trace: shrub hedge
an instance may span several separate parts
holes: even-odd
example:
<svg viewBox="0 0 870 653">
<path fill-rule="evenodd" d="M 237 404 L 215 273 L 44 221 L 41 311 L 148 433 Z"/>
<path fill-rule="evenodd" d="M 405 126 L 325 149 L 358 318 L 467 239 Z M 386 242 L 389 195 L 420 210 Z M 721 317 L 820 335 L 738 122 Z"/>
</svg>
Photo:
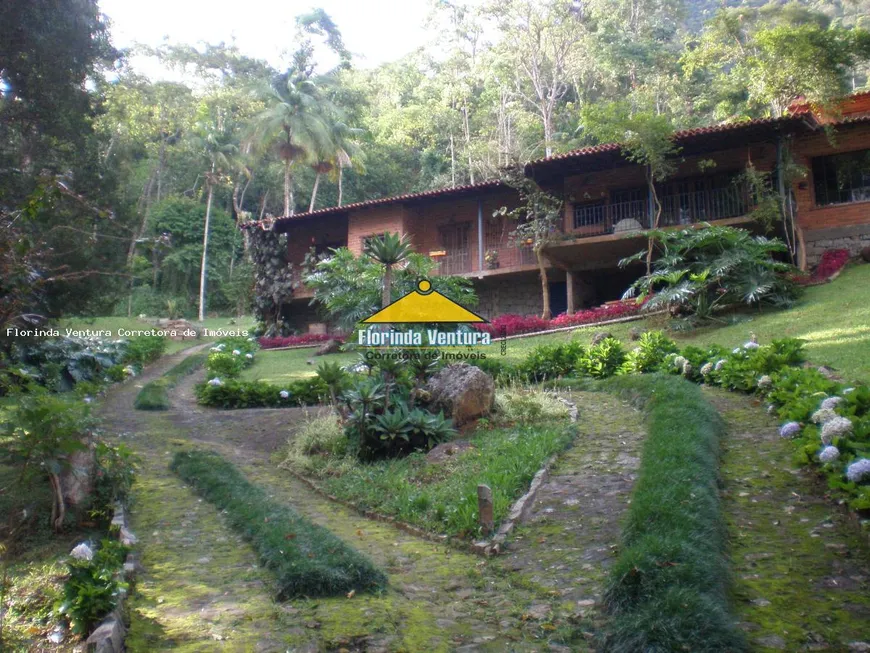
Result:
<svg viewBox="0 0 870 653">
<path fill-rule="evenodd" d="M 721 511 L 717 484 L 719 439 L 725 429 L 722 419 L 696 386 L 678 378 L 661 375 L 632 375 L 616 377 L 607 382 L 607 388 L 641 401 L 648 416 L 648 434 L 643 446 L 641 465 L 623 530 L 619 556 L 610 570 L 605 593 L 605 606 L 612 616 L 603 634 L 605 651 L 746 651 L 746 642 L 728 609 L 728 564 L 725 521 Z"/>
<path fill-rule="evenodd" d="M 195 390 L 198 403 L 202 405 L 228 409 L 314 405 L 321 403 L 329 397 L 329 388 L 318 376 L 289 382 L 282 386 L 277 386 L 261 381 L 247 381 L 231 379 L 213 385 L 211 381 L 197 385 Z"/>
<path fill-rule="evenodd" d="M 286 506 L 271 499 L 263 489 L 250 483 L 237 468 L 216 453 L 200 451 L 176 452 L 170 468 L 225 514 L 231 527 L 252 543 L 265 567 L 274 573 L 278 585 L 277 596 L 279 601 L 301 596 L 329 596 L 345 594 L 354 590 L 358 592 L 379 590 L 387 585 L 387 577 L 370 560 L 323 527 L 313 523 Z"/>
</svg>

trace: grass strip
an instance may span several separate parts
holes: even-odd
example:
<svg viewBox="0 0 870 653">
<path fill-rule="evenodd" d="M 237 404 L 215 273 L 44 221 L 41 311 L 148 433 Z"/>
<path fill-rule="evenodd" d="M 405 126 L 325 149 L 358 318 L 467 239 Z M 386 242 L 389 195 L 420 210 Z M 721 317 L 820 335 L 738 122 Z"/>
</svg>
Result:
<svg viewBox="0 0 870 653">
<path fill-rule="evenodd" d="M 605 606 L 611 616 L 603 636 L 603 651 L 747 651 L 746 641 L 729 610 L 729 568 L 726 550 L 726 524 L 720 505 L 718 487 L 719 441 L 725 429 L 722 419 L 697 386 L 681 378 L 658 375 L 616 377 L 605 382 L 604 388 L 641 402 L 647 415 L 648 433 L 642 451 L 641 465 L 623 530 L 619 556 L 610 571 L 605 594 Z"/>
<path fill-rule="evenodd" d="M 387 578 L 370 560 L 327 530 L 303 517 L 291 509 L 269 498 L 264 490 L 250 483 L 235 466 L 216 453 L 203 451 L 176 452 L 170 468 L 194 488 L 203 497 L 224 512 L 231 527 L 253 544 L 263 565 L 275 574 L 278 584 L 277 600 L 284 600 L 300 596 L 328 596 L 381 589 L 387 584 Z"/>
<path fill-rule="evenodd" d="M 134 408 L 141 410 L 167 410 L 170 406 L 168 390 L 174 387 L 185 376 L 192 373 L 201 367 L 207 359 L 207 354 L 202 353 L 192 355 L 187 357 L 167 371 L 163 376 L 148 383 L 140 390 L 134 402 Z"/>
</svg>

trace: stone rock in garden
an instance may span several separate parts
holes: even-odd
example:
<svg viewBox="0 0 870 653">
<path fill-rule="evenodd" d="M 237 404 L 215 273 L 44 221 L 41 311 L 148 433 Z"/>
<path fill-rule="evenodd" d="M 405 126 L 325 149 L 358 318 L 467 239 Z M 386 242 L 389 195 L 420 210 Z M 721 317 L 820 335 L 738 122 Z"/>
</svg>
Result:
<svg viewBox="0 0 870 653">
<path fill-rule="evenodd" d="M 325 342 L 320 346 L 315 354 L 316 356 L 320 356 L 325 355 L 336 353 L 340 350 L 341 344 L 338 340 L 330 339 Z"/>
<path fill-rule="evenodd" d="M 607 338 L 613 337 L 611 333 L 606 331 L 600 331 L 595 333 L 593 337 L 591 342 L 591 346 L 597 345 Z"/>
<path fill-rule="evenodd" d="M 454 440 L 456 441 L 442 443 L 435 446 L 426 456 L 427 463 L 439 463 L 447 461 L 465 451 L 476 448 L 470 442 L 466 441 Z"/>
<path fill-rule="evenodd" d="M 125 633 L 125 628 L 120 615 L 113 613 L 110 617 L 103 621 L 97 628 L 88 638 L 86 643 L 88 651 L 92 651 L 95 653 L 120 653 L 123 649 L 123 645 Z"/>
<path fill-rule="evenodd" d="M 177 334 L 174 336 L 170 336 L 171 339 L 176 340 L 184 340 L 191 337 L 200 338 L 200 330 L 188 321 L 183 319 L 178 319 L 176 320 L 169 320 L 164 329 L 168 331 L 173 331 Z M 194 333 L 196 336 L 190 336 L 189 333 Z"/>
<path fill-rule="evenodd" d="M 861 256 L 864 261 L 870 263 L 870 246 L 863 248 L 860 253 Z"/>
<path fill-rule="evenodd" d="M 454 424 L 458 426 L 473 419 L 490 413 L 493 409 L 495 397 L 495 386 L 493 378 L 477 367 L 464 363 L 459 363 L 446 366 L 430 379 L 426 387 L 431 397 L 431 405 L 435 411 L 443 410 L 446 415 L 453 418 Z"/>
<path fill-rule="evenodd" d="M 93 484 L 93 474 L 95 466 L 95 454 L 93 449 L 87 448 L 70 454 L 64 467 L 59 476 L 61 490 L 65 504 L 71 507 L 76 507 L 85 503 L 91 495 Z"/>
<path fill-rule="evenodd" d="M 629 330 L 629 337 L 631 341 L 638 341 L 642 335 L 646 331 L 640 328 L 634 327 Z"/>
</svg>

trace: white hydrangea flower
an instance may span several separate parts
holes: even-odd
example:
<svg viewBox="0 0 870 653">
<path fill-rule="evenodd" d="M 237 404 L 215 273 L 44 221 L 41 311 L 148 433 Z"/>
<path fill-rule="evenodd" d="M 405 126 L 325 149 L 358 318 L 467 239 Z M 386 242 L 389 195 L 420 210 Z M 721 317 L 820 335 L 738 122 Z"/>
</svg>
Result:
<svg viewBox="0 0 870 653">
<path fill-rule="evenodd" d="M 135 369 L 132 365 L 128 365 L 123 370 L 126 376 L 136 377 L 136 373 Z"/>
<path fill-rule="evenodd" d="M 700 374 L 705 377 L 709 375 L 713 370 L 713 363 L 707 361 L 700 369 Z"/>
<path fill-rule="evenodd" d="M 824 444 L 830 445 L 835 437 L 842 437 L 848 434 L 852 429 L 852 422 L 847 418 L 838 416 L 824 423 L 821 433 L 821 439 Z"/>
<path fill-rule="evenodd" d="M 674 358 L 673 363 L 674 366 L 679 369 L 682 370 L 688 361 L 685 357 L 679 355 Z"/>
<path fill-rule="evenodd" d="M 93 559 L 94 551 L 85 543 L 83 543 L 78 545 L 70 551 L 70 556 L 78 560 L 82 560 L 89 561 Z"/>
<path fill-rule="evenodd" d="M 742 347 L 738 346 L 732 350 L 732 354 L 738 354 L 742 351 Z"/>
<path fill-rule="evenodd" d="M 829 445 L 825 446 L 819 454 L 819 458 L 821 462 L 826 463 L 833 462 L 839 457 L 840 453 L 838 448 L 834 446 Z"/>
<path fill-rule="evenodd" d="M 855 389 L 854 387 L 851 387 L 843 389 L 842 394 L 848 394 L 854 391 Z"/>
<path fill-rule="evenodd" d="M 252 353 L 248 353 L 245 355 L 246 359 L 250 360 L 253 359 L 253 355 Z"/>
<path fill-rule="evenodd" d="M 792 438 L 796 436 L 800 433 L 801 428 L 800 423 L 792 421 L 785 424 L 781 426 L 780 431 L 780 436 L 784 438 Z"/>
<path fill-rule="evenodd" d="M 756 342 L 751 340 L 745 343 L 744 342 L 743 348 L 745 349 L 752 350 L 757 349 L 761 346 Z"/>
<path fill-rule="evenodd" d="M 214 378 L 208 381 L 208 385 L 211 386 L 218 387 L 223 385 L 223 382 L 217 377 Z"/>
<path fill-rule="evenodd" d="M 236 349 L 232 351 L 232 355 L 235 356 L 239 356 L 241 353 L 241 351 L 237 349 Z"/>
<path fill-rule="evenodd" d="M 685 362 L 682 366 L 682 374 L 686 376 L 689 376 L 692 372 L 693 368 L 690 362 L 689 361 L 685 361 Z"/>
<path fill-rule="evenodd" d="M 280 390 L 279 395 L 282 399 L 286 399 L 289 398 L 290 394 L 287 390 Z"/>
<path fill-rule="evenodd" d="M 847 467 L 846 474 L 849 481 L 858 482 L 870 478 L 870 459 L 863 458 L 854 462 Z"/>
<path fill-rule="evenodd" d="M 833 409 L 829 408 L 822 408 L 813 413 L 811 420 L 815 423 L 819 424 L 823 424 L 837 417 L 836 413 Z"/>
<path fill-rule="evenodd" d="M 716 362 L 716 363 L 714 367 L 715 371 L 720 371 L 723 367 L 726 362 L 727 362 L 726 359 L 721 359 Z"/>
<path fill-rule="evenodd" d="M 768 375 L 764 375 L 759 378 L 758 383 L 758 387 L 762 389 L 766 389 L 772 387 L 772 378 Z"/>
<path fill-rule="evenodd" d="M 843 400 L 841 397 L 835 396 L 831 397 L 827 398 L 821 403 L 820 408 L 821 410 L 828 409 L 834 410 Z"/>
</svg>

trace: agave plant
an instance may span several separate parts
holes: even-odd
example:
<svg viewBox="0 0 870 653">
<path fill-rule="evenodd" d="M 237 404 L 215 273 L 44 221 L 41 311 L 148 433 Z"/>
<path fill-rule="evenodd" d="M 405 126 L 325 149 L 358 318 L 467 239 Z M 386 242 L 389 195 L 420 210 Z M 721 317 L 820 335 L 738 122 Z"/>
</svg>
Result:
<svg viewBox="0 0 870 653">
<path fill-rule="evenodd" d="M 786 305 L 794 299 L 796 288 L 786 275 L 794 270 L 793 266 L 777 260 L 776 256 L 788 250 L 781 240 L 752 235 L 748 231 L 731 227 L 706 225 L 699 229 L 650 232 L 659 255 L 654 262 L 652 271 L 639 279 L 626 290 L 624 298 L 638 297 L 640 301 L 648 299 L 644 307 L 648 310 L 679 308 L 700 319 L 711 319 L 715 311 L 723 306 L 743 303 L 755 306 L 763 304 Z M 643 259 L 648 252 L 644 250 L 619 262 L 621 267 Z"/>
<path fill-rule="evenodd" d="M 317 376 L 327 385 L 333 405 L 337 404 L 337 398 L 346 375 L 344 371 L 338 363 L 322 362 L 318 367 L 316 371 Z"/>
</svg>

